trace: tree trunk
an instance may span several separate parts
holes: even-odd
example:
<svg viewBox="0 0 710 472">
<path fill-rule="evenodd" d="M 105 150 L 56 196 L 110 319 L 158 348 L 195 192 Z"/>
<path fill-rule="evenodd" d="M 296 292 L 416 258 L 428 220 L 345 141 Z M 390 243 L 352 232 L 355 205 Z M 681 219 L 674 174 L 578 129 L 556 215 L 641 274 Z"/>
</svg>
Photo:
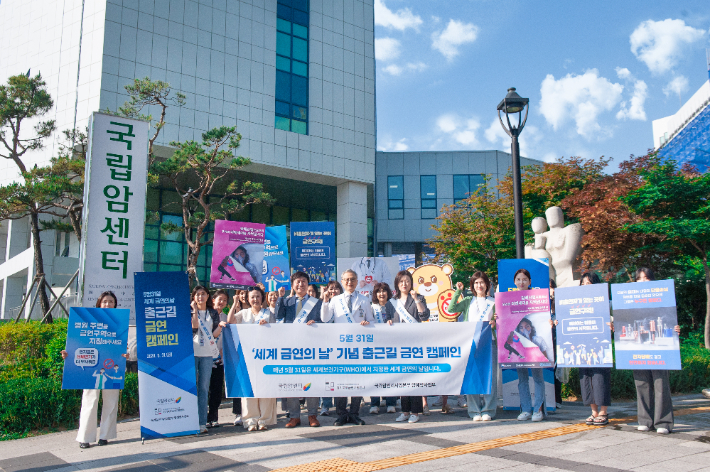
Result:
<svg viewBox="0 0 710 472">
<path fill-rule="evenodd" d="M 706 349 L 710 349 L 710 268 L 708 265 L 708 259 L 706 253 L 702 259 L 705 275 L 706 301 L 706 310 L 704 332 L 704 342 Z"/>
<path fill-rule="evenodd" d="M 39 223 L 39 219 L 37 213 L 30 213 L 30 224 L 33 242 L 33 248 L 34 252 L 36 277 L 40 277 L 45 275 L 44 270 L 43 259 L 40 236 Z M 49 312 L 50 306 L 49 300 L 43 283 L 38 287 L 40 304 L 43 315 L 47 315 L 45 319 L 47 323 L 52 323 L 53 321 L 51 314 L 46 314 Z"/>
<path fill-rule="evenodd" d="M 196 267 L 199 255 L 201 251 L 201 247 L 197 241 L 194 249 L 189 248 L 188 250 L 187 269 L 191 282 L 194 280 L 198 285 L 201 284 L 207 286 L 208 282 L 206 281 L 202 282 L 200 281 L 196 271 Z"/>
</svg>

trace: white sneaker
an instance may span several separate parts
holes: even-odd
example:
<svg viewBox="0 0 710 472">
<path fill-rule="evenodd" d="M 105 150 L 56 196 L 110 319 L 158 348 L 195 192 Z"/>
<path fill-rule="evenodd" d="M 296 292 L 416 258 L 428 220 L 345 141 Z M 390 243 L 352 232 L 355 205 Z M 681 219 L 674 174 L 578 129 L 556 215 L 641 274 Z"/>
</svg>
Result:
<svg viewBox="0 0 710 472">
<path fill-rule="evenodd" d="M 481 421 L 491 421 L 492 419 L 490 415 L 488 414 L 483 414 L 481 417 Z"/>
<path fill-rule="evenodd" d="M 207 430 L 206 425 L 200 425 L 200 430 L 199 434 L 203 434 L 208 433 L 208 428 Z"/>
<path fill-rule="evenodd" d="M 428 416 L 430 415 L 430 411 L 428 405 L 424 405 L 426 406 L 423 406 L 423 415 Z"/>
<path fill-rule="evenodd" d="M 643 425 L 639 425 L 637 428 L 638 431 L 649 431 L 649 427 Z"/>
<path fill-rule="evenodd" d="M 377 406 L 372 406 L 370 409 L 370 414 L 379 414 L 379 407 Z"/>
<path fill-rule="evenodd" d="M 480 415 L 475 415 L 472 419 L 472 421 L 476 422 L 481 421 L 482 421 L 482 416 Z"/>
<path fill-rule="evenodd" d="M 406 413 L 402 412 L 399 417 L 396 418 L 396 421 L 399 422 L 403 422 L 407 421 L 410 417 L 410 415 Z"/>
<path fill-rule="evenodd" d="M 468 407 L 467 406 L 467 403 L 464 396 L 462 395 L 460 396 L 459 397 L 457 403 L 459 407 L 464 408 Z"/>
<path fill-rule="evenodd" d="M 329 409 L 324 407 L 325 408 L 322 408 L 319 415 L 322 416 L 329 416 Z"/>
<path fill-rule="evenodd" d="M 656 430 L 657 434 L 669 434 L 670 432 L 668 429 L 664 428 L 657 428 Z M 410 420 L 411 422 L 411 419 Z"/>
<path fill-rule="evenodd" d="M 419 421 L 419 415 L 415 414 L 413 414 L 409 416 L 408 423 L 415 423 Z"/>
<path fill-rule="evenodd" d="M 432 402 L 430 402 L 430 405 L 433 406 L 442 406 L 443 404 L 443 400 L 441 396 L 436 396 Z"/>
<path fill-rule="evenodd" d="M 532 416 L 532 421 L 534 422 L 538 422 L 543 420 L 544 419 L 544 415 L 542 412 L 538 411 L 539 412 L 535 412 Z"/>
<path fill-rule="evenodd" d="M 532 416 L 530 412 L 522 412 L 517 418 L 518 421 L 526 421 L 530 419 L 531 419 Z"/>
<path fill-rule="evenodd" d="M 242 420 L 241 415 L 239 415 L 235 417 L 234 422 L 233 421 L 234 426 L 238 426 L 243 424 Z"/>
<path fill-rule="evenodd" d="M 563 404 L 561 403 L 556 403 L 556 408 L 562 408 Z"/>
<path fill-rule="evenodd" d="M 388 406 L 386 412 L 389 413 L 396 413 L 396 409 L 395 406 Z"/>
</svg>

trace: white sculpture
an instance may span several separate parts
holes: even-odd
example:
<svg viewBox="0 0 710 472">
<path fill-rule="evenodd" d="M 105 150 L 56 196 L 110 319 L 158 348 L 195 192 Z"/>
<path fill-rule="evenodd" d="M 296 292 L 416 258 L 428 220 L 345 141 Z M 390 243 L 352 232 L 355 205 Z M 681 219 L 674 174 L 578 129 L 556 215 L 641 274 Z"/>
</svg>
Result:
<svg viewBox="0 0 710 472">
<path fill-rule="evenodd" d="M 525 258 L 537 258 L 548 257 L 550 261 L 550 277 L 554 278 L 558 287 L 565 287 L 579 284 L 574 278 L 574 265 L 581 252 L 581 241 L 583 234 L 581 224 L 577 223 L 565 227 L 562 209 L 556 206 L 546 209 L 546 219 L 539 217 L 533 220 L 532 225 L 535 236 L 534 244 L 526 246 L 525 253 Z M 548 224 L 550 231 L 544 232 Z"/>
</svg>

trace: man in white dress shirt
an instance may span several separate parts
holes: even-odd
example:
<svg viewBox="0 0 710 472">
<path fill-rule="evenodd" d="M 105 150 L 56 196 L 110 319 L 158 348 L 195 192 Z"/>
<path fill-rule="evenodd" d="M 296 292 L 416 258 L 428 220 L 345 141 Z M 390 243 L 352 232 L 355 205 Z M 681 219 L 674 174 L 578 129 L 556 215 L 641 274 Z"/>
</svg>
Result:
<svg viewBox="0 0 710 472">
<path fill-rule="evenodd" d="M 340 323 L 348 323 L 366 325 L 375 322 L 370 299 L 356 291 L 358 283 L 357 274 L 351 268 L 343 272 L 341 280 L 344 289 L 343 293 L 330 299 L 330 294 L 325 291 L 321 312 L 321 321 L 325 323 L 331 322 Z M 341 426 L 349 422 L 360 425 L 366 424 L 358 415 L 362 397 L 351 397 L 350 411 L 347 410 L 347 397 L 339 397 L 335 398 L 337 419 L 333 425 Z"/>
</svg>

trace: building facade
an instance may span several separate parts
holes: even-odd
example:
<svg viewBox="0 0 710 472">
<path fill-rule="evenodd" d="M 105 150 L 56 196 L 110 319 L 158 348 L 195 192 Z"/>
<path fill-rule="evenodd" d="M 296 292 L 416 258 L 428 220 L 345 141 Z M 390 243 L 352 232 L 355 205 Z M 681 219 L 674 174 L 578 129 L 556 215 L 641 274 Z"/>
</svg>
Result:
<svg viewBox="0 0 710 472">
<path fill-rule="evenodd" d="M 48 141 L 45 149 L 28 158 L 27 166 L 46 164 L 57 151 L 60 130 L 85 127 L 92 111 L 117 109 L 129 98 L 124 87 L 140 77 L 164 81 L 187 96 L 185 106 L 168 109 L 165 126 L 156 142 L 158 156 L 170 155 L 170 141 L 200 140 L 203 132 L 218 126 L 236 126 L 243 138 L 238 153 L 253 163 L 236 177 L 259 182 L 277 199 L 275 207 L 251 207 L 232 219 L 284 225 L 292 221 L 336 221 L 337 251 L 340 257 L 366 256 L 373 243 L 375 159 L 375 102 L 374 9 L 373 0 L 199 0 L 101 0 L 86 2 L 79 0 L 4 0 L 0 5 L 0 39 L 4 50 L 0 68 L 0 82 L 20 73 L 41 74 L 55 103 L 47 118 L 56 120 L 58 132 Z M 35 275 L 27 222 L 20 220 L 3 223 L 0 233 L 5 249 L 0 271 L 2 283 L 2 316 L 18 305 Z M 184 264 L 186 247 L 181 235 L 160 232 L 159 221 L 180 222 L 180 213 L 173 204 L 177 196 L 168 188 L 149 190 L 148 208 L 159 213 L 160 220 L 146 227 L 145 270 L 174 270 Z M 60 290 L 78 267 L 78 242 L 73 234 L 46 231 L 42 235 L 47 277 Z M 4 185 L 20 176 L 11 161 L 1 162 L 0 179 Z M 211 255 L 206 251 L 198 269 L 207 272 Z M 157 117 L 157 109 L 146 110 Z"/>
</svg>

